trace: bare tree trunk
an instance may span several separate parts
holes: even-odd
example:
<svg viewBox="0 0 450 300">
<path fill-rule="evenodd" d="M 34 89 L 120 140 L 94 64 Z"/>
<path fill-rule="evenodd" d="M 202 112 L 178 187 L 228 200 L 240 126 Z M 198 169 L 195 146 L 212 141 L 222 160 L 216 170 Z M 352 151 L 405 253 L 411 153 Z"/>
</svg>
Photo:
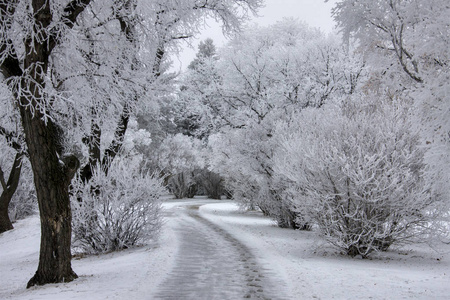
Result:
<svg viewBox="0 0 450 300">
<path fill-rule="evenodd" d="M 28 287 L 50 283 L 67 282 L 77 278 L 71 267 L 71 213 L 69 193 L 69 185 L 74 174 L 79 166 L 79 162 L 75 157 L 59 158 L 58 135 L 55 125 L 49 120 L 45 123 L 40 116 L 33 117 L 30 111 L 21 106 L 21 115 L 33 173 L 39 207 L 41 226 L 41 243 L 38 269 L 27 285 Z"/>
<path fill-rule="evenodd" d="M 21 163 L 23 155 L 22 153 L 17 153 L 14 160 L 7 183 L 4 179 L 2 170 L 0 168 L 0 179 L 3 189 L 3 191 L 0 197 L 0 233 L 13 229 L 13 226 L 9 217 L 8 212 L 8 208 L 12 198 L 19 184 L 22 165 Z"/>
<path fill-rule="evenodd" d="M 80 177 L 83 182 L 89 182 L 94 174 L 92 172 L 99 163 L 107 175 L 110 164 L 111 164 L 123 145 L 124 138 L 128 127 L 130 112 L 129 104 L 125 103 L 125 104 L 114 134 L 114 138 L 109 147 L 104 152 L 103 157 L 101 160 L 100 149 L 101 131 L 98 125 L 92 124 L 91 135 L 86 139 L 86 143 L 89 148 L 89 162 L 81 168 Z"/>
</svg>

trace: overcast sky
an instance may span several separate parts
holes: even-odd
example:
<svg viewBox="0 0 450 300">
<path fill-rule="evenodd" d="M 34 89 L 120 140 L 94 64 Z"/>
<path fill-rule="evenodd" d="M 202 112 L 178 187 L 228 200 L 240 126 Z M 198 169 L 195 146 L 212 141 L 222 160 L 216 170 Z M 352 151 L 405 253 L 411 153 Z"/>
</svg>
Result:
<svg viewBox="0 0 450 300">
<path fill-rule="evenodd" d="M 321 30 L 327 33 L 331 32 L 334 27 L 334 23 L 331 17 L 331 9 L 336 0 L 332 0 L 325 4 L 323 0 L 265 0 L 265 6 L 259 11 L 259 17 L 253 17 L 249 24 L 255 23 L 265 26 L 273 24 L 285 17 L 293 17 L 303 21 L 312 26 L 321 28 Z M 186 44 L 184 50 L 177 56 L 173 57 L 174 64 L 173 69 L 177 71 L 185 69 L 195 56 L 199 42 L 209 37 L 213 39 L 218 48 L 227 42 L 226 38 L 222 34 L 221 26 L 212 20 L 208 22 L 209 28 L 204 29 L 201 35 L 192 41 L 193 48 L 189 48 Z"/>
</svg>

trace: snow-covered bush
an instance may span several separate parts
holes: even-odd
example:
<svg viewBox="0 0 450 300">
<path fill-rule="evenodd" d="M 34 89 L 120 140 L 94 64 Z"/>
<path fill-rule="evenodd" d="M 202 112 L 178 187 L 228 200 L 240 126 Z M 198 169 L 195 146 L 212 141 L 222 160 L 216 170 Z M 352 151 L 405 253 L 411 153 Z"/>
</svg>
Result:
<svg viewBox="0 0 450 300">
<path fill-rule="evenodd" d="M 411 97 L 417 118 L 414 123 L 429 148 L 425 156 L 425 161 L 429 168 L 428 176 L 434 192 L 450 203 L 450 123 L 450 50 L 450 24 L 449 20 L 450 8 L 447 1 L 443 0 L 385 1 L 369 1 L 340 0 L 336 2 L 333 11 L 333 16 L 345 39 L 354 39 L 358 41 L 359 49 L 367 59 L 367 66 L 376 71 L 379 88 L 383 90 L 389 90 L 390 94 L 396 93 L 404 98 Z"/>
<path fill-rule="evenodd" d="M 161 224 L 161 215 L 160 196 L 165 191 L 162 185 L 162 180 L 150 174 L 141 173 L 139 169 L 140 160 L 136 158 L 130 159 L 118 157 L 111 165 L 107 174 L 100 168 L 94 170 L 92 178 L 86 185 L 79 180 L 73 180 L 73 195 L 71 200 L 73 217 L 73 235 L 74 247 L 86 253 L 98 253 L 118 250 L 141 244 L 156 238 Z"/>
<path fill-rule="evenodd" d="M 408 105 L 397 101 L 371 101 L 364 99 L 367 103 L 358 105 L 347 105 L 340 107 L 330 105 L 321 109 L 305 109 L 298 117 L 296 125 L 281 126 L 285 139 L 275 159 L 275 169 L 278 176 L 290 186 L 288 191 L 293 200 L 302 223 L 314 222 L 328 241 L 344 250 L 351 256 L 360 255 L 364 257 L 373 251 L 385 250 L 394 243 L 407 242 L 426 233 L 439 210 L 439 204 L 430 192 L 430 187 L 424 177 L 426 170 L 424 163 L 424 147 L 420 146 L 418 133 L 412 132 L 408 119 Z"/>
<path fill-rule="evenodd" d="M 197 182 L 195 177 L 195 173 L 192 171 L 182 171 L 170 176 L 168 180 L 168 185 L 170 190 L 173 194 L 176 199 L 188 198 L 192 198 L 196 195 L 197 189 Z"/>
<path fill-rule="evenodd" d="M 176 198 L 193 197 L 197 189 L 196 182 L 196 178 L 197 170 L 204 168 L 204 158 L 202 152 L 202 145 L 200 140 L 181 134 L 177 134 L 166 137 L 162 142 L 157 151 L 157 164 L 166 178 L 169 188 Z"/>
<path fill-rule="evenodd" d="M 197 178 L 197 183 L 204 193 L 208 198 L 220 200 L 224 192 L 223 182 L 223 178 L 218 174 L 210 171 L 206 169 L 199 171 Z"/>
<path fill-rule="evenodd" d="M 294 215 L 290 204 L 285 202 L 279 195 L 283 186 L 275 180 L 273 170 L 273 154 L 277 147 L 277 139 L 270 134 L 273 123 L 267 117 L 267 122 L 243 128 L 239 130 L 231 130 L 211 136 L 209 140 L 210 149 L 209 154 L 210 169 L 224 177 L 224 184 L 231 193 L 233 199 L 239 203 L 242 209 L 252 210 L 259 209 L 266 215 L 274 219 L 280 227 L 287 228 L 295 228 Z"/>
</svg>

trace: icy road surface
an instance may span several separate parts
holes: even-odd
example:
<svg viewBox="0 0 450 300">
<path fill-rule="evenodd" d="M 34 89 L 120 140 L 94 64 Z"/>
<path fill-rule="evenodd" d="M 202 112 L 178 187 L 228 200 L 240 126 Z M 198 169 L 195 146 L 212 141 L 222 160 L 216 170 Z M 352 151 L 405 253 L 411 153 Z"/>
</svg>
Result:
<svg viewBox="0 0 450 300">
<path fill-rule="evenodd" d="M 173 207 L 168 209 L 166 218 L 176 234 L 179 244 L 174 267 L 160 286 L 154 299 L 243 299 L 247 298 L 254 299 L 288 299 L 283 293 L 286 284 L 276 279 L 272 272 L 258 264 L 257 260 L 246 246 L 241 243 L 229 233 L 201 216 L 199 212 L 200 204 L 186 203 L 186 204 Z"/>
</svg>

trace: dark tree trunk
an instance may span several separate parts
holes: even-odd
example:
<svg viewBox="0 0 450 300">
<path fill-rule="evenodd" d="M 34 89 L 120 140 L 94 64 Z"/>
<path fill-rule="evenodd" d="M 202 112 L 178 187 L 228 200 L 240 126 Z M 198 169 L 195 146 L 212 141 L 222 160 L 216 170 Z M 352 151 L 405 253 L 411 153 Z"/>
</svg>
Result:
<svg viewBox="0 0 450 300">
<path fill-rule="evenodd" d="M 3 190 L 0 196 L 0 233 L 13 229 L 13 226 L 9 217 L 8 212 L 8 208 L 12 198 L 19 184 L 22 165 L 21 163 L 23 155 L 22 153 L 17 153 L 14 160 L 7 183 L 4 179 L 2 170 L 0 168 L 0 179 L 2 184 Z"/>
<path fill-rule="evenodd" d="M 108 173 L 110 165 L 122 147 L 126 131 L 128 126 L 130 115 L 130 108 L 128 103 L 125 103 L 117 126 L 114 134 L 114 138 L 109 147 L 105 150 L 102 161 L 102 167 L 106 174 Z"/>
<path fill-rule="evenodd" d="M 38 116 L 34 116 L 21 105 L 21 116 L 32 166 L 39 208 L 41 224 L 41 238 L 39 262 L 38 269 L 27 285 L 28 287 L 50 283 L 67 282 L 77 278 L 71 267 L 71 212 L 69 194 L 69 184 L 79 165 L 78 160 L 74 157 L 59 159 L 58 132 L 54 124 L 48 120 L 47 124 Z"/>
<path fill-rule="evenodd" d="M 2 233 L 6 231 L 14 229 L 13 228 L 13 226 L 8 214 L 8 205 L 7 207 L 1 198 L 0 209 L 0 233 Z"/>
<path fill-rule="evenodd" d="M 80 177 L 83 182 L 89 182 L 93 175 L 92 171 L 96 168 L 97 165 L 101 164 L 102 170 L 104 170 L 106 174 L 108 173 L 110 164 L 111 164 L 123 145 L 125 134 L 128 127 L 130 112 L 129 104 L 125 104 L 114 134 L 114 138 L 109 147 L 104 152 L 102 160 L 101 157 L 100 152 L 101 130 L 98 125 L 94 124 L 91 129 L 91 135 L 85 139 L 86 143 L 89 148 L 89 160 L 87 164 L 83 166 L 80 172 Z"/>
</svg>

